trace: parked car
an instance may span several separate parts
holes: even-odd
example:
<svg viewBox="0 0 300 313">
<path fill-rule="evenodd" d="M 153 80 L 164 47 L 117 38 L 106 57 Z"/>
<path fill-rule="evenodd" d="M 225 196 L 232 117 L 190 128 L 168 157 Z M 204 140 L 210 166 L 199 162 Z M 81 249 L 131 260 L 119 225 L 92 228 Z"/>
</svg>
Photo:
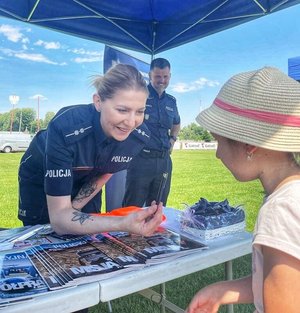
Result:
<svg viewBox="0 0 300 313">
<path fill-rule="evenodd" d="M 31 135 L 27 133 L 15 132 L 0 132 L 0 151 L 6 153 L 14 152 L 19 151 L 24 151 L 28 148 L 30 143 L 32 139 Z"/>
</svg>

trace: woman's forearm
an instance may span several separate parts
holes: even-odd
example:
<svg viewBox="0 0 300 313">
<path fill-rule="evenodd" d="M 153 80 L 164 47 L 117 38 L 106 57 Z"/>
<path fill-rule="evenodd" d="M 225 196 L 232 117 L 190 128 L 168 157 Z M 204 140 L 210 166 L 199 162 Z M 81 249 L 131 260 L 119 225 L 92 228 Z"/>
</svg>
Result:
<svg viewBox="0 0 300 313">
<path fill-rule="evenodd" d="M 112 174 L 106 174 L 94 179 L 87 183 L 82 186 L 78 193 L 72 201 L 72 207 L 75 209 L 80 211 L 94 196 L 100 192 L 100 191 L 110 178 L 111 178 Z"/>
</svg>

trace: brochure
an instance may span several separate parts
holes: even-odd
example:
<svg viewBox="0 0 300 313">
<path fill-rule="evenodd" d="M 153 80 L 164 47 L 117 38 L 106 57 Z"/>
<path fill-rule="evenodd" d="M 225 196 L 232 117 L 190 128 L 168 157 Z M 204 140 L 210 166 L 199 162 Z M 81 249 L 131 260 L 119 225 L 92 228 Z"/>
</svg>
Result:
<svg viewBox="0 0 300 313">
<path fill-rule="evenodd" d="M 44 244 L 40 246 L 33 247 L 26 252 L 39 273 L 44 280 L 50 290 L 66 287 L 102 279 L 113 276 L 113 272 L 121 270 L 125 268 L 112 258 L 111 258 L 102 251 L 84 239 L 82 239 L 69 241 L 64 243 Z"/>
<path fill-rule="evenodd" d="M 198 241 L 193 240 L 188 237 L 164 228 L 158 228 L 160 229 L 150 236 L 144 236 L 131 234 L 124 232 L 113 232 L 101 234 L 109 240 L 115 240 L 115 243 L 126 248 L 134 255 L 145 260 L 146 264 L 150 264 L 164 262 L 168 259 L 172 259 L 204 249 L 208 248 L 206 245 Z"/>
<path fill-rule="evenodd" d="M 40 225 L 28 226 L 17 228 L 8 229 L 0 232 L 0 251 L 10 250 L 15 249 L 19 249 L 26 250 L 26 248 L 47 243 L 52 243 L 65 242 L 80 237 L 73 235 L 57 235 L 51 228 L 50 223 L 45 225 Z"/>
<path fill-rule="evenodd" d="M 27 299 L 34 295 L 35 296 L 39 294 L 44 293 L 48 291 L 47 287 L 43 280 L 33 265 L 25 252 L 14 252 L 16 253 L 11 253 L 0 255 L 0 265 L 1 269 L 0 286 L 0 306 L 6 305 L 11 302 L 25 298 Z"/>
<path fill-rule="evenodd" d="M 1 271 L 0 288 L 1 295 L 0 306 L 6 305 L 29 299 L 41 294 L 62 288 L 72 287 L 86 283 L 110 278 L 123 272 L 133 271 L 147 266 L 165 262 L 207 248 L 206 245 L 170 230 L 161 227 L 151 236 L 134 235 L 124 232 L 113 232 L 82 236 L 58 236 L 47 228 L 41 229 L 37 228 L 33 229 L 27 228 L 23 232 L 17 231 L 9 237 L 11 242 L 19 242 L 20 250 L 15 245 L 13 250 L 0 252 L 0 267 Z M 23 235 L 24 241 L 20 240 L 19 233 Z M 42 244 L 34 245 L 41 242 Z"/>
</svg>

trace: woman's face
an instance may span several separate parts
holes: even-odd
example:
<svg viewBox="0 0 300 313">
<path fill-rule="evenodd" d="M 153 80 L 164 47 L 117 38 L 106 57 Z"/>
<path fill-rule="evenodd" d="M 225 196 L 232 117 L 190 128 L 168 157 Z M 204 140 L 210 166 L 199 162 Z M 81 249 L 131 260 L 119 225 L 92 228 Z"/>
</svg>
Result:
<svg viewBox="0 0 300 313">
<path fill-rule="evenodd" d="M 144 117 L 145 106 L 147 95 L 144 91 L 130 90 L 119 90 L 114 94 L 113 98 L 102 101 L 98 95 L 94 95 L 94 98 L 93 98 L 96 109 L 101 112 L 101 116 L 100 121 L 103 130 L 107 137 L 112 138 L 116 140 L 121 141 L 125 140 L 135 128 L 142 124 Z"/>
</svg>

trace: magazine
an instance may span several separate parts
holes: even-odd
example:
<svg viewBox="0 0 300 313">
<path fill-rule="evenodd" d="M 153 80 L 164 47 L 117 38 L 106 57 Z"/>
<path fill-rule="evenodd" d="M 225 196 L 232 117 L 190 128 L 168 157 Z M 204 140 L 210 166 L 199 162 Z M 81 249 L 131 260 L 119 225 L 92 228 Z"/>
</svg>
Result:
<svg viewBox="0 0 300 313">
<path fill-rule="evenodd" d="M 115 272 L 126 271 L 130 270 L 129 265 L 129 259 L 121 252 L 108 246 L 100 240 L 89 242 L 85 239 L 79 239 L 61 243 L 55 243 L 45 244 L 31 248 L 26 252 L 39 273 L 44 280 L 50 290 L 66 287 L 93 281 L 98 281 L 105 278 L 114 276 Z M 131 258 L 135 265 L 138 260 Z"/>
<path fill-rule="evenodd" d="M 47 287 L 43 280 L 33 265 L 25 252 L 14 252 L 16 253 L 11 253 L 0 255 L 1 276 L 0 279 L 0 306 L 6 305 L 17 300 L 23 299 L 27 299 L 37 295 L 48 291 Z"/>
<path fill-rule="evenodd" d="M 172 231 L 161 227 L 151 236 L 134 235 L 124 232 L 113 232 L 82 236 L 59 236 L 49 231 L 26 228 L 25 236 L 30 246 L 23 245 L 21 250 L 14 249 L 6 253 L 2 251 L 0 255 L 0 261 L 1 272 L 0 287 L 1 297 L 0 306 L 32 298 L 43 293 L 62 288 L 73 287 L 85 283 L 106 279 L 124 272 L 132 271 L 147 266 L 165 262 L 207 248 L 204 244 Z M 19 237 L 12 235 L 13 241 L 18 243 Z M 33 245 L 34 241 L 43 243 L 38 245 Z M 28 237 L 32 230 L 35 234 Z"/>
<path fill-rule="evenodd" d="M 146 264 L 150 264 L 164 262 L 168 259 L 172 259 L 180 257 L 184 255 L 190 254 L 200 250 L 208 248 L 206 245 L 197 241 L 193 240 L 186 236 L 177 233 L 168 229 L 161 228 L 150 236 L 144 236 L 131 234 L 124 232 L 111 232 L 103 234 L 108 240 L 106 241 L 113 240 L 121 246 L 125 247 L 130 250 L 132 254 L 146 260 Z"/>
<path fill-rule="evenodd" d="M 92 245 L 99 250 L 103 252 L 108 256 L 112 258 L 116 262 L 120 265 L 126 267 L 134 267 L 136 268 L 138 266 L 143 267 L 145 263 L 146 259 L 142 257 L 135 253 L 133 253 L 127 249 L 125 249 L 122 247 L 104 239 L 99 241 L 99 240 L 91 242 L 91 246 Z"/>
<path fill-rule="evenodd" d="M 26 250 L 26 248 L 47 243 L 54 243 L 63 242 L 77 238 L 78 240 L 79 236 L 73 235 L 59 235 L 54 232 L 49 223 L 44 225 L 40 225 L 28 226 L 17 228 L 8 229 L 0 232 L 0 251 L 10 250 L 15 249 L 19 249 Z"/>
</svg>

